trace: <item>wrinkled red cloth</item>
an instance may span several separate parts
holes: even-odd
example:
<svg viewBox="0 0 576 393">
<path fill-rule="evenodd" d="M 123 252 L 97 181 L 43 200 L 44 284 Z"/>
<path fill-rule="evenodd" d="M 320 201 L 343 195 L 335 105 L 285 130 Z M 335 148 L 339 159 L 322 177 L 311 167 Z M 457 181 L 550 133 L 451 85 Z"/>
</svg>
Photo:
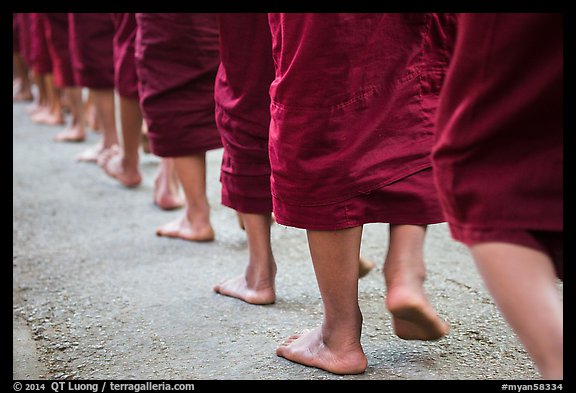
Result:
<svg viewBox="0 0 576 393">
<path fill-rule="evenodd" d="M 114 25 L 111 17 L 109 13 L 70 13 L 69 17 L 71 40 L 71 50 L 72 66 L 76 83 L 80 86 L 97 89 L 114 89 L 114 66 L 113 47 Z"/>
<path fill-rule="evenodd" d="M 21 50 L 20 45 L 20 18 L 18 13 L 13 13 L 13 53 L 20 53 Z"/>
<path fill-rule="evenodd" d="M 112 13 L 112 17 L 114 24 L 113 52 L 114 54 L 114 76 L 116 89 L 121 97 L 139 99 L 138 86 L 138 80 L 135 63 L 135 52 L 136 22 L 135 13 Z"/>
<path fill-rule="evenodd" d="M 60 88 L 67 87 L 71 87 L 76 85 L 72 68 L 70 48 L 69 22 L 67 13 L 46 13 L 46 35 L 48 47 L 52 63 L 52 69 L 55 85 Z"/>
<path fill-rule="evenodd" d="M 433 155 L 436 182 L 443 207 L 454 238 L 467 244 L 508 238 L 506 232 L 533 231 L 561 234 L 563 230 L 563 20 L 561 14 L 528 14 L 498 13 L 494 14 L 461 14 L 458 18 L 458 38 L 454 56 L 446 80 L 438 113 L 438 130 Z M 561 264 L 561 250 L 550 254 L 560 255 Z"/>
<path fill-rule="evenodd" d="M 31 26 L 31 22 L 30 13 L 17 13 L 16 16 L 18 28 L 18 46 L 19 52 L 23 58 L 27 66 L 31 67 L 32 63 L 31 54 L 31 39 L 30 32 L 31 28 L 23 28 L 23 26 Z"/>
<path fill-rule="evenodd" d="M 215 88 L 216 120 L 222 139 L 224 147 L 221 169 L 222 197 L 222 204 L 243 213 L 265 214 L 272 212 L 272 198 L 270 188 L 270 167 L 268 155 L 268 140 L 270 117 L 270 105 L 269 88 L 274 76 L 274 67 L 271 49 L 271 38 L 267 15 L 263 13 L 219 14 L 221 64 L 217 74 Z"/>
<path fill-rule="evenodd" d="M 161 157 L 175 157 L 191 155 L 222 147 L 221 139 L 215 124 L 214 105 L 214 84 L 219 63 L 218 30 L 216 14 L 186 13 L 163 14 L 137 13 L 136 18 L 138 24 L 135 47 L 135 55 L 141 107 L 148 127 L 148 136 L 152 152 Z"/>
<path fill-rule="evenodd" d="M 30 67 L 38 74 L 52 73 L 52 62 L 48 47 L 46 36 L 46 14 L 42 13 L 30 13 L 28 18 L 30 23 Z"/>
<path fill-rule="evenodd" d="M 306 228 L 342 229 L 344 225 L 331 220 L 329 214 L 304 216 L 298 209 L 303 206 L 337 210 L 346 208 L 346 203 L 366 200 L 364 196 L 378 190 L 366 203 L 386 203 L 385 187 L 431 167 L 430 152 L 434 138 L 435 116 L 439 93 L 453 46 L 455 16 L 451 14 L 389 14 L 290 13 L 286 14 L 269 14 L 276 74 L 270 90 L 271 101 L 270 154 L 275 215 L 278 222 Z M 433 222 L 443 221 L 431 176 L 418 187 L 407 187 L 418 195 L 414 200 L 432 198 L 435 212 Z M 389 214 L 380 209 L 382 216 L 367 216 L 354 220 L 355 224 L 388 220 L 396 206 L 392 203 L 385 208 Z M 419 222 L 427 213 L 419 210 L 424 206 L 417 205 L 401 220 Z M 297 219 L 307 219 L 296 224 Z"/>
</svg>

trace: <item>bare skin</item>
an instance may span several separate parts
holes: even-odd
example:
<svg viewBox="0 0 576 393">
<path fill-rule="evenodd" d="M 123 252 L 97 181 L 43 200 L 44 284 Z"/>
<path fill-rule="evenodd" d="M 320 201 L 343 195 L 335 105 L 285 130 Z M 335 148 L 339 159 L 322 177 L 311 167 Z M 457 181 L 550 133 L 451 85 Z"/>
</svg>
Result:
<svg viewBox="0 0 576 393">
<path fill-rule="evenodd" d="M 139 186 L 142 180 L 139 170 L 134 170 L 133 163 L 124 157 L 120 152 L 115 154 L 104 155 L 101 161 L 104 172 L 109 176 L 117 180 L 119 183 L 128 188 L 133 188 Z"/>
<path fill-rule="evenodd" d="M 145 126 L 143 126 L 141 137 L 141 143 L 142 149 L 144 153 L 149 154 L 151 153 L 151 150 L 149 141 L 147 131 Z"/>
<path fill-rule="evenodd" d="M 248 245 L 250 252 L 249 263 L 244 274 L 227 280 L 213 287 L 215 292 L 228 296 L 235 297 L 248 303 L 255 304 L 270 304 L 275 302 L 275 292 L 274 285 L 276 266 L 273 256 L 270 240 L 270 227 L 274 221 L 272 215 L 256 215 L 237 212 L 237 218 L 240 228 L 247 231 Z M 374 262 L 361 257 L 359 257 L 359 278 L 364 277 L 376 266 Z"/>
<path fill-rule="evenodd" d="M 362 226 L 336 231 L 307 231 L 309 247 L 324 308 L 324 318 L 321 326 L 313 330 L 291 336 L 275 351 L 277 355 L 297 363 L 318 368 L 337 374 L 356 374 L 363 373 L 367 366 L 367 360 L 361 345 L 362 316 L 358 302 L 358 269 Z"/>
<path fill-rule="evenodd" d="M 213 290 L 218 293 L 227 296 L 237 298 L 251 304 L 262 305 L 274 303 L 276 298 L 275 291 L 275 278 L 277 269 L 272 250 L 270 237 L 271 225 L 272 221 L 271 214 L 256 214 L 238 213 L 244 224 L 248 240 L 249 258 L 247 267 L 244 274 L 234 277 L 214 286 Z"/>
<path fill-rule="evenodd" d="M 26 110 L 29 115 L 32 116 L 42 110 L 48 105 L 46 90 L 45 81 L 42 75 L 37 73 L 38 72 L 33 72 L 32 75 L 33 79 L 38 91 L 38 94 L 35 102 L 27 106 Z"/>
<path fill-rule="evenodd" d="M 376 267 L 376 264 L 372 261 L 368 260 L 364 257 L 360 257 L 359 260 L 359 278 L 362 278 L 366 276 L 370 271 Z"/>
<path fill-rule="evenodd" d="M 156 231 L 156 235 L 177 238 L 185 240 L 201 242 L 214 241 L 215 235 L 210 219 L 210 207 L 206 193 L 206 168 L 205 153 L 173 158 L 177 174 L 185 194 L 186 202 L 186 214 L 181 218 L 159 227 Z"/>
<path fill-rule="evenodd" d="M 91 89 L 92 97 L 98 121 L 102 128 L 102 138 L 100 142 L 79 155 L 77 160 L 87 162 L 96 162 L 100 165 L 106 161 L 113 152 L 108 150 L 114 148 L 118 143 L 115 115 L 115 94 L 113 89 Z"/>
<path fill-rule="evenodd" d="M 449 325 L 442 321 L 429 302 L 425 293 L 423 285 L 426 273 L 423 255 L 424 238 L 426 231 L 426 226 L 410 225 L 396 225 L 390 224 L 390 243 L 383 270 L 387 289 L 386 305 L 393 318 L 393 325 L 396 335 L 402 339 L 411 340 L 436 340 L 446 335 L 449 330 Z"/>
<path fill-rule="evenodd" d="M 245 226 L 243 220 L 242 214 L 238 212 L 237 213 L 237 219 L 239 227 L 243 230 L 245 230 Z"/>
<path fill-rule="evenodd" d="M 28 74 L 28 68 L 25 63 L 21 55 L 17 52 L 13 52 L 13 68 L 15 72 L 17 81 L 16 92 L 13 97 L 13 101 L 17 102 L 28 101 L 33 101 L 33 96 L 31 88 L 31 85 Z"/>
<path fill-rule="evenodd" d="M 362 322 L 362 317 L 358 303 L 358 266 L 362 229 L 359 227 L 336 231 L 307 231 L 310 250 L 324 307 L 324 320 L 320 327 L 304 334 L 291 336 L 277 350 L 277 354 L 292 361 L 338 374 L 355 374 L 364 372 L 368 364 L 360 343 Z M 402 338 L 410 340 L 434 340 L 446 335 L 450 327 L 439 318 L 429 303 L 423 289 L 425 270 L 422 254 L 426 227 L 414 225 L 390 225 L 390 244 L 384 267 L 384 273 L 388 291 L 386 304 L 393 316 L 393 323 L 396 334 Z"/>
<path fill-rule="evenodd" d="M 116 124 L 115 97 L 114 89 L 91 89 L 96 116 L 98 122 L 102 129 L 103 147 L 106 149 L 118 144 L 118 140 Z"/>
<path fill-rule="evenodd" d="M 48 125 L 61 125 L 65 124 L 60 97 L 61 93 L 60 89 L 56 88 L 52 74 L 48 73 L 43 76 L 45 82 L 47 101 L 47 105 L 43 110 L 32 115 L 32 120 L 37 123 Z"/>
<path fill-rule="evenodd" d="M 96 144 L 85 150 L 76 157 L 77 161 L 83 162 L 96 163 L 98 159 L 98 158 L 102 153 L 104 151 L 103 144 L 102 140 Z"/>
<path fill-rule="evenodd" d="M 89 90 L 86 101 L 84 105 L 85 121 L 87 126 L 96 132 L 100 132 L 100 126 L 97 119 L 96 112 L 93 99 L 93 93 Z"/>
<path fill-rule="evenodd" d="M 54 142 L 83 142 L 85 139 L 85 134 L 79 130 L 73 127 L 67 127 L 61 132 L 57 134 L 54 138 Z"/>
<path fill-rule="evenodd" d="M 171 210 L 180 208 L 184 206 L 185 202 L 180 193 L 180 184 L 173 160 L 172 158 L 161 158 L 161 160 L 154 181 L 154 190 L 153 199 L 155 204 L 163 210 Z"/>
<path fill-rule="evenodd" d="M 514 244 L 494 242 L 476 244 L 470 248 L 477 267 L 488 289 L 504 317 L 515 332 L 535 363 L 543 379 L 563 380 L 563 303 L 557 287 L 557 281 L 552 262 L 549 256 L 537 250 Z"/>
<path fill-rule="evenodd" d="M 84 142 L 86 135 L 84 125 L 84 118 L 82 96 L 82 91 L 80 87 L 67 87 L 62 90 L 64 95 L 67 99 L 72 118 L 71 124 L 63 131 L 57 134 L 54 139 L 57 142 Z"/>
<path fill-rule="evenodd" d="M 117 154 L 110 155 L 102 160 L 102 167 L 107 175 L 117 180 L 126 187 L 131 188 L 136 187 L 141 184 L 142 179 L 139 167 L 139 152 L 142 122 L 143 119 L 138 100 L 132 98 L 120 97 L 120 111 L 122 139 L 120 144 L 120 148 Z"/>
</svg>

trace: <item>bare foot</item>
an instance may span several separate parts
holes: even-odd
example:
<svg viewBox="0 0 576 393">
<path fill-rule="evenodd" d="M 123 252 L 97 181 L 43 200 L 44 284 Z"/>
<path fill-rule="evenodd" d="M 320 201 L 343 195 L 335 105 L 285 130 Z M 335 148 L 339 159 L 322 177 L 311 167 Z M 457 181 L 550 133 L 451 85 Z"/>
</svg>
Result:
<svg viewBox="0 0 576 393">
<path fill-rule="evenodd" d="M 33 96 L 31 91 L 18 91 L 13 97 L 13 101 L 16 102 L 28 102 L 33 100 Z"/>
<path fill-rule="evenodd" d="M 35 123 L 49 125 L 61 125 L 65 124 L 64 118 L 63 118 L 62 114 L 54 114 L 47 111 L 42 111 L 32 115 L 32 119 Z"/>
<path fill-rule="evenodd" d="M 201 242 L 209 242 L 215 240 L 215 235 L 211 225 L 204 225 L 200 227 L 194 227 L 186 215 L 184 217 L 168 223 L 160 227 L 156 230 L 156 234 L 159 236 L 178 238 L 185 240 Z"/>
<path fill-rule="evenodd" d="M 111 177 L 117 180 L 126 187 L 131 188 L 139 186 L 142 180 L 141 175 L 137 167 L 133 169 L 133 165 L 128 165 L 123 158 L 121 154 L 113 154 L 101 165 L 105 173 Z"/>
<path fill-rule="evenodd" d="M 42 124 L 49 113 L 48 109 L 44 107 L 39 107 L 34 111 L 30 112 L 31 116 L 31 120 L 35 123 Z"/>
<path fill-rule="evenodd" d="M 178 180 L 173 161 L 171 158 L 163 158 L 156 174 L 154 185 L 154 203 L 163 210 L 171 210 L 183 207 L 185 202 L 180 193 L 179 181 Z"/>
<path fill-rule="evenodd" d="M 99 142 L 99 143 L 87 149 L 81 153 L 77 156 L 77 160 L 83 162 L 92 162 L 96 163 L 98 159 L 98 157 L 101 153 L 103 150 L 103 146 L 102 142 Z"/>
<path fill-rule="evenodd" d="M 245 275 L 241 275 L 234 278 L 229 279 L 213 287 L 213 290 L 218 293 L 227 296 L 237 298 L 251 304 L 260 305 L 271 304 L 275 302 L 275 292 L 274 285 L 269 282 L 257 285 L 253 288 L 250 288 Z"/>
<path fill-rule="evenodd" d="M 322 333 L 321 326 L 315 329 L 291 336 L 277 348 L 276 354 L 289 360 L 297 363 L 325 370 L 335 374 L 359 374 L 365 372 L 367 365 L 367 359 L 360 344 L 344 345 L 330 346 L 325 341 Z"/>
<path fill-rule="evenodd" d="M 28 105 L 25 110 L 27 111 L 25 112 L 31 116 L 32 116 L 39 112 L 43 110 L 43 107 L 37 104 L 38 103 L 34 103 L 29 105 Z"/>
<path fill-rule="evenodd" d="M 85 132 L 76 128 L 67 128 L 59 133 L 54 137 L 54 141 L 59 142 L 83 142 L 85 139 Z"/>
<path fill-rule="evenodd" d="M 388 288 L 386 300 L 387 307 L 393 317 L 393 327 L 397 336 L 406 340 L 420 340 L 429 341 L 439 339 L 448 334 L 450 327 L 437 314 L 429 303 L 423 290 L 422 286 L 418 285 L 411 286 L 407 285 L 399 286 L 390 285 Z"/>
<path fill-rule="evenodd" d="M 367 275 L 372 269 L 376 267 L 376 264 L 372 261 L 366 259 L 362 257 L 360 257 L 359 262 L 359 278 L 361 278 Z"/>
<path fill-rule="evenodd" d="M 100 152 L 96 160 L 97 164 L 101 167 L 103 168 L 106 163 L 115 155 L 121 154 L 120 153 L 119 146 L 115 144 L 113 145 L 108 147 L 104 147 Z"/>
</svg>

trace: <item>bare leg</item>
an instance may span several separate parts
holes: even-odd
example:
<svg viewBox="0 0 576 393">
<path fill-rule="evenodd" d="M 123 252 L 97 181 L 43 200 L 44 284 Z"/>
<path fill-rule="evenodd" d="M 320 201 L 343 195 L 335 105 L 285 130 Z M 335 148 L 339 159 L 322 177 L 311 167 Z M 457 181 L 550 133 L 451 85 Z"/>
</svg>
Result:
<svg viewBox="0 0 576 393">
<path fill-rule="evenodd" d="M 33 97 L 30 80 L 28 74 L 28 68 L 25 63 L 21 55 L 17 52 L 13 52 L 13 67 L 19 82 L 17 91 L 13 98 L 13 101 L 32 101 Z"/>
<path fill-rule="evenodd" d="M 50 125 L 62 125 L 65 123 L 61 102 L 61 91 L 55 85 L 53 75 L 50 73 L 44 76 L 46 91 L 48 105 L 47 110 L 33 116 L 33 121 L 43 124 Z"/>
<path fill-rule="evenodd" d="M 214 241 L 215 235 L 210 220 L 210 207 L 206 193 L 206 168 L 205 153 L 200 154 L 173 158 L 177 173 L 185 195 L 186 201 L 186 214 L 182 218 L 159 227 L 155 233 L 159 236 L 163 236 L 179 238 L 192 241 Z"/>
<path fill-rule="evenodd" d="M 239 227 L 243 230 L 245 230 L 245 226 L 242 215 L 241 213 L 237 212 L 237 219 Z"/>
<path fill-rule="evenodd" d="M 163 210 L 172 210 L 183 207 L 185 203 L 180 194 L 180 185 L 173 158 L 162 158 L 156 174 L 154 184 L 154 203 Z"/>
<path fill-rule="evenodd" d="M 277 355 L 297 363 L 319 368 L 337 374 L 354 374 L 363 373 L 367 366 L 367 360 L 360 343 L 362 324 L 362 317 L 358 302 L 358 268 L 362 226 L 336 231 L 307 231 L 310 250 L 324 308 L 324 318 L 321 326 L 305 333 L 289 337 L 276 351 Z"/>
<path fill-rule="evenodd" d="M 33 77 L 34 83 L 38 89 L 38 94 L 36 102 L 27 107 L 27 111 L 30 116 L 33 116 L 42 111 L 47 107 L 47 99 L 46 86 L 45 82 L 44 75 L 33 72 Z"/>
<path fill-rule="evenodd" d="M 276 264 L 273 256 L 270 237 L 271 215 L 238 213 L 242 218 L 247 235 L 249 252 L 249 260 L 244 274 L 227 280 L 213 287 L 214 291 L 223 295 L 234 297 L 252 304 L 270 304 L 275 302 L 275 286 Z"/>
<path fill-rule="evenodd" d="M 525 347 L 538 368 L 543 379 L 563 380 L 563 303 L 558 291 L 556 278 L 552 262 L 549 257 L 540 251 L 514 244 L 500 243 L 481 243 L 470 248 L 479 271 L 487 287 L 500 310 Z"/>
<path fill-rule="evenodd" d="M 92 146 L 85 150 L 77 156 L 77 160 L 83 162 L 92 162 L 96 163 L 98 161 L 98 157 L 101 155 L 104 150 L 103 145 L 103 140 L 101 139 L 98 143 L 93 146 Z"/>
<path fill-rule="evenodd" d="M 84 107 L 82 99 L 82 92 L 80 87 L 67 87 L 63 89 L 63 93 L 69 103 L 72 117 L 71 124 L 54 138 L 56 142 L 81 142 L 85 140 L 84 115 L 83 111 Z"/>
<path fill-rule="evenodd" d="M 408 340 L 437 340 L 448 333 L 449 327 L 437 314 L 429 302 L 425 293 L 423 285 L 426 274 L 423 255 L 424 242 L 426 230 L 426 226 L 412 225 L 396 225 L 390 224 L 390 239 L 389 248 L 384 266 L 384 274 L 387 290 L 386 305 L 392 316 L 395 333 L 401 338 Z"/>
<path fill-rule="evenodd" d="M 100 128 L 96 114 L 95 106 L 94 105 L 93 94 L 92 90 L 89 90 L 86 101 L 84 106 L 85 120 L 88 126 L 94 131 L 99 132 Z"/>
<path fill-rule="evenodd" d="M 103 159 L 102 166 L 106 174 L 116 179 L 122 184 L 127 187 L 136 187 L 141 183 L 142 179 L 139 168 L 139 152 L 142 122 L 142 115 L 138 100 L 124 97 L 120 97 L 120 109 L 122 140 L 121 147 L 118 154 L 109 156 L 108 159 Z"/>
<path fill-rule="evenodd" d="M 150 142 L 149 144 L 147 124 L 144 120 L 142 124 L 141 135 L 141 143 L 142 149 L 144 153 L 149 154 L 151 153 Z"/>
<path fill-rule="evenodd" d="M 97 119 L 102 128 L 103 146 L 106 149 L 118 144 L 118 139 L 116 125 L 115 102 L 115 94 L 113 89 L 92 89 L 94 103 Z"/>
<path fill-rule="evenodd" d="M 359 278 L 361 278 L 367 275 L 372 269 L 376 267 L 376 264 L 372 261 L 365 259 L 367 258 L 360 257 L 359 262 Z"/>
<path fill-rule="evenodd" d="M 114 89 L 91 89 L 92 97 L 97 119 L 102 128 L 102 140 L 96 145 L 86 150 L 78 156 L 78 161 L 97 162 L 105 158 L 107 154 L 112 154 L 112 148 L 118 144 L 115 116 L 115 102 Z"/>
</svg>

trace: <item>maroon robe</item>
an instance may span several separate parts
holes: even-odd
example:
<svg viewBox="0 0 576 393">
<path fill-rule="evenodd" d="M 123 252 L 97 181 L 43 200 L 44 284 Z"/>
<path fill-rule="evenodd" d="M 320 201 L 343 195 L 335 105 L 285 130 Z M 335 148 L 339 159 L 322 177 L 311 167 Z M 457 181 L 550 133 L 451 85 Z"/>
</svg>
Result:
<svg viewBox="0 0 576 393">
<path fill-rule="evenodd" d="M 30 13 L 19 13 L 15 16 L 17 17 L 18 31 L 18 46 L 19 52 L 24 60 L 24 61 L 28 67 L 31 67 L 32 62 L 31 61 L 31 42 L 30 29 L 21 27 L 24 26 L 31 26 L 31 22 Z"/>
<path fill-rule="evenodd" d="M 239 14 L 219 14 L 221 64 L 218 71 L 215 88 L 216 120 L 222 139 L 224 147 L 221 169 L 222 197 L 222 204 L 243 213 L 263 214 L 272 212 L 272 200 L 270 188 L 270 167 L 268 155 L 268 140 L 270 117 L 270 105 L 269 88 L 274 76 L 274 67 L 271 50 L 271 40 L 267 14 L 263 13 L 243 13 Z"/>
<path fill-rule="evenodd" d="M 20 18 L 18 13 L 13 13 L 13 53 L 19 53 L 19 55 L 21 51 L 20 44 Z"/>
<path fill-rule="evenodd" d="M 219 63 L 218 30 L 216 14 L 168 13 L 157 14 L 147 13 L 138 13 L 136 17 L 138 27 L 135 46 L 135 54 L 141 107 L 148 127 L 148 135 L 152 152 L 161 157 L 176 157 L 197 154 L 222 147 L 221 139 L 215 124 L 214 105 L 214 84 Z"/>
<path fill-rule="evenodd" d="M 444 221 L 432 179 L 430 153 L 434 138 L 434 119 L 440 89 L 453 45 L 455 16 L 450 14 L 345 14 L 289 13 L 285 14 L 269 14 L 276 74 L 270 90 L 271 101 L 270 154 L 275 217 L 279 223 L 309 229 L 341 229 L 371 222 L 381 222 L 423 224 Z"/>
<path fill-rule="evenodd" d="M 442 94 L 438 115 L 438 132 L 433 154 L 436 182 L 453 238 L 470 245 L 486 241 L 503 241 L 517 243 L 541 249 L 555 259 L 558 275 L 562 276 L 563 186 L 563 14 L 524 14 L 502 13 L 498 14 L 459 14 L 457 45 Z"/>
<path fill-rule="evenodd" d="M 76 82 L 80 86 L 96 89 L 114 89 L 114 66 L 113 47 L 114 25 L 111 17 L 109 13 L 70 13 L 69 17 L 71 40 L 71 51 L 72 65 Z"/>
<path fill-rule="evenodd" d="M 46 36 L 46 14 L 42 13 L 29 13 L 30 31 L 30 62 L 29 64 L 36 74 L 44 74 L 52 72 L 52 62 L 48 47 Z"/>
<path fill-rule="evenodd" d="M 113 13 L 112 16 L 114 23 L 114 37 L 113 41 L 114 47 L 114 73 L 115 85 L 119 95 L 122 97 L 137 99 L 139 98 L 138 89 L 138 80 L 135 63 L 135 52 L 136 22 L 135 13 Z"/>
<path fill-rule="evenodd" d="M 47 13 L 45 17 L 46 19 L 46 34 L 49 52 L 52 60 L 52 66 L 55 85 L 60 88 L 67 87 L 71 87 L 76 85 L 73 72 L 70 51 L 70 42 L 68 13 Z"/>
</svg>

